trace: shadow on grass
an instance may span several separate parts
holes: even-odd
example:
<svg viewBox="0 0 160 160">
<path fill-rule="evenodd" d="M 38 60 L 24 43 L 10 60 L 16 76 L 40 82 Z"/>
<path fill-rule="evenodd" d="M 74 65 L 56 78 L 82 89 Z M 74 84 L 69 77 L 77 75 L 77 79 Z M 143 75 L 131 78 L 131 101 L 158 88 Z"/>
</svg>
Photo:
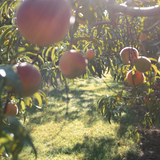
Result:
<svg viewBox="0 0 160 160">
<path fill-rule="evenodd" d="M 87 97 L 88 92 L 91 95 L 95 93 L 91 90 L 90 91 L 86 91 L 83 89 L 79 89 L 80 84 L 79 86 L 78 84 L 77 89 L 78 90 L 72 89 L 71 88 L 68 92 L 69 96 L 70 95 L 72 96 L 68 99 L 71 100 L 73 99 L 74 101 L 75 99 L 76 105 L 81 105 L 81 107 L 83 107 L 83 103 L 93 103 L 93 99 L 92 99 L 93 97 L 91 96 L 90 98 L 89 96 Z M 60 101 L 66 101 L 67 103 L 67 98 L 66 91 L 67 90 L 63 89 L 60 90 L 56 88 L 52 90 L 48 93 L 49 98 L 50 97 L 54 97 L 55 100 Z"/>
<path fill-rule="evenodd" d="M 141 117 L 137 116 L 135 112 L 132 111 L 134 110 L 130 107 L 124 107 L 123 109 L 123 113 L 121 117 L 120 118 L 120 123 L 119 121 L 120 126 L 117 132 L 117 136 L 121 138 L 124 134 L 125 136 L 125 133 L 129 131 L 129 130 L 133 128 L 135 129 L 135 126 L 139 126 L 137 125 L 142 121 L 143 117 Z"/>
<path fill-rule="evenodd" d="M 85 136 L 83 141 L 84 142 L 75 144 L 71 149 L 71 147 L 65 148 L 60 148 L 56 150 L 55 149 L 53 153 L 51 150 L 51 155 L 52 153 L 55 157 L 56 154 L 63 154 L 70 155 L 74 153 L 79 159 L 88 160 L 127 160 L 137 160 L 138 156 L 137 157 L 137 152 L 134 147 L 133 151 L 131 148 L 125 155 L 119 153 L 120 147 L 117 142 L 117 140 L 107 137 L 93 138 L 86 136 Z M 83 157 L 81 156 L 82 154 L 83 156 Z"/>
<path fill-rule="evenodd" d="M 53 111 L 49 108 L 54 107 L 56 106 L 54 105 L 48 105 L 47 108 L 42 108 L 44 109 L 39 110 L 39 114 L 36 116 L 30 117 L 28 123 L 28 124 L 32 123 L 37 124 L 44 124 L 51 121 L 58 122 L 59 122 L 63 119 L 59 119 L 59 115 L 63 113 L 64 111 L 65 113 L 66 108 L 62 108 L 57 111 Z M 32 112 L 31 114 L 33 114 Z"/>
<path fill-rule="evenodd" d="M 58 123 L 65 119 L 66 117 L 66 107 L 59 107 L 59 109 L 54 111 L 53 111 L 50 109 L 56 106 L 52 105 L 48 105 L 46 110 L 46 108 L 45 108 L 39 111 L 39 114 L 30 117 L 28 122 L 26 123 L 29 124 L 44 124 L 52 121 L 56 123 Z M 70 110 L 70 107 L 67 117 L 67 121 L 71 122 L 75 120 L 75 119 L 82 120 L 86 117 L 84 116 L 88 116 L 88 118 L 89 119 L 85 120 L 85 124 L 89 127 L 90 125 L 91 127 L 93 123 L 96 122 L 97 118 L 97 112 L 93 109 L 93 105 L 88 105 L 87 108 L 86 115 L 82 114 L 83 112 L 83 107 L 78 109 L 79 110 Z"/>
<path fill-rule="evenodd" d="M 67 102 L 67 98 L 64 87 L 63 89 L 58 89 L 56 88 L 47 93 L 50 98 L 54 97 L 53 99 L 53 103 L 48 105 L 40 110 L 39 110 L 34 107 L 28 109 L 29 114 L 32 115 L 35 113 L 40 112 L 40 114 L 36 115 L 32 118 L 33 117 L 30 118 L 29 123 L 35 123 L 39 124 L 43 123 L 43 124 L 52 120 L 56 122 L 59 122 L 66 117 L 66 112 Z M 86 115 L 90 115 L 88 116 L 94 115 L 95 110 L 93 106 L 94 106 L 94 100 L 95 96 L 93 91 L 86 91 L 83 89 L 79 89 L 80 84 L 79 86 L 78 84 L 78 88 L 77 90 L 71 89 L 69 92 L 69 96 L 71 96 L 69 104 L 68 113 L 68 118 L 66 118 L 70 121 L 74 121 L 72 120 L 79 119 L 79 121 L 82 117 L 81 113 L 85 111 L 82 109 L 87 109 L 87 111 Z M 89 123 L 90 123 L 96 120 L 96 118 L 92 118 Z M 58 106 L 58 102 L 60 105 L 62 101 L 63 103 L 63 104 Z M 55 111 L 52 110 L 52 108 L 55 108 Z M 74 107 L 77 110 L 73 110 Z M 52 99 L 48 100 L 51 101 L 52 101 Z M 88 94 L 89 92 L 89 96 Z"/>
<path fill-rule="evenodd" d="M 71 155 L 69 154 L 75 153 L 77 156 L 82 153 L 83 155 L 83 160 L 121 160 L 122 158 L 120 154 L 118 154 L 118 145 L 117 145 L 115 140 L 111 138 L 99 137 L 101 138 L 91 138 L 87 136 L 85 136 L 83 141 L 82 143 L 78 143 L 73 146 L 73 148 L 60 148 L 52 153 L 50 154 L 57 154 L 61 153 L 62 154 L 66 154 Z M 81 156 L 80 160 L 82 158 Z"/>
<path fill-rule="evenodd" d="M 95 91 L 89 90 L 85 90 L 84 87 L 86 85 L 86 88 L 88 84 L 80 85 L 82 84 L 76 86 L 77 89 L 71 88 L 69 91 L 69 95 L 71 95 L 71 103 L 69 103 L 69 107 L 68 116 L 67 120 L 71 122 L 78 118 L 80 120 L 85 117 L 83 116 L 88 116 L 87 119 L 86 121 L 85 119 L 85 125 L 88 127 L 92 126 L 97 120 L 98 117 L 96 109 L 94 106 L 95 100 L 97 98 L 97 94 L 96 96 Z M 29 109 L 29 114 L 32 115 L 38 111 L 40 113 L 32 117 L 30 117 L 28 124 L 30 123 L 37 124 L 44 124 L 51 121 L 57 122 L 61 122 L 66 116 L 66 109 L 67 103 L 64 105 L 57 106 L 57 102 L 55 104 L 53 101 L 53 104 L 48 104 L 46 109 L 45 107 L 40 110 L 36 109 L 38 108 L 33 107 Z M 52 100 L 59 101 L 60 103 L 63 102 L 67 102 L 67 101 L 65 88 L 54 88 L 54 89 L 47 93 L 50 98 L 54 97 L 54 99 Z M 84 109 L 88 109 L 85 111 L 85 115 L 80 114 L 84 112 L 83 108 Z M 74 110 L 70 110 L 73 108 L 72 107 L 76 107 L 78 109 Z M 52 109 L 52 108 L 55 108 L 54 112 Z M 113 86 L 116 88 L 117 88 L 117 86 Z M 87 83 L 90 83 L 88 80 Z M 100 84 L 96 84 L 94 85 L 98 85 Z M 55 109 L 57 108 L 59 109 L 57 110 Z"/>
</svg>

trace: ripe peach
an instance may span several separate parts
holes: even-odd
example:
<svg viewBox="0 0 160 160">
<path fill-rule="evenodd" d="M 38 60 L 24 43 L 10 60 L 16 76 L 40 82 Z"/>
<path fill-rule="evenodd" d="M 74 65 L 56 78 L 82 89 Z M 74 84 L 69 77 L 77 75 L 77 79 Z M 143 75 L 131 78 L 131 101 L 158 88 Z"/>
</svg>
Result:
<svg viewBox="0 0 160 160">
<path fill-rule="evenodd" d="M 149 102 L 149 100 L 150 102 L 149 97 L 145 97 L 144 100 L 145 102 Z"/>
<path fill-rule="evenodd" d="M 123 48 L 120 52 L 120 54 L 121 58 L 125 65 L 126 64 L 130 64 L 132 62 L 134 64 L 135 61 L 138 57 L 139 53 L 137 49 L 133 47 L 127 47 Z M 131 59 L 131 62 L 130 61 Z"/>
<path fill-rule="evenodd" d="M 133 74 L 131 69 L 127 74 L 126 76 L 127 80 L 127 81 L 132 87 L 136 87 L 143 83 L 144 78 L 144 74 L 141 72 L 137 71 L 136 70 L 134 75 L 131 74 Z"/>
<path fill-rule="evenodd" d="M 60 67 L 62 72 L 64 75 L 65 76 L 70 79 L 73 79 L 81 75 L 85 72 L 86 66 L 87 65 L 86 61 L 84 57 L 81 53 L 76 51 L 77 50 L 70 50 L 66 52 L 65 52 L 60 59 L 59 64 Z"/>
<path fill-rule="evenodd" d="M 146 40 L 147 39 L 147 35 L 145 33 L 141 32 L 139 36 L 139 39 L 141 42 Z"/>
<path fill-rule="evenodd" d="M 135 66 L 137 70 L 141 72 L 145 72 L 149 70 L 151 66 L 151 62 L 147 57 L 143 56 L 139 56 L 135 61 Z"/>
<path fill-rule="evenodd" d="M 18 9 L 17 14 L 17 24 L 19 32 L 29 41 L 34 44 L 36 44 L 40 46 L 44 46 L 52 44 L 61 40 L 66 34 L 69 29 L 70 26 L 71 8 L 67 0 L 27 0 L 23 1 Z"/>
<path fill-rule="evenodd" d="M 155 97 L 157 93 L 154 91 L 153 94 Z"/>
<path fill-rule="evenodd" d="M 18 113 L 18 109 L 17 105 L 11 102 L 10 101 L 7 105 L 7 107 L 5 113 L 3 113 L 7 116 L 10 116 L 15 117 Z"/>
<path fill-rule="evenodd" d="M 33 95 L 36 91 L 37 92 L 40 86 L 41 82 L 41 75 L 39 71 L 32 65 L 27 63 L 19 63 L 21 64 L 17 64 L 12 67 L 15 68 L 20 79 L 22 86 L 22 97 L 25 97 Z"/>
<path fill-rule="evenodd" d="M 155 84 L 156 88 L 160 88 L 160 84 L 156 84 L 156 86 Z"/>
<path fill-rule="evenodd" d="M 86 52 L 86 58 L 90 60 L 91 60 L 95 57 L 95 53 L 93 49 L 88 49 Z"/>
</svg>

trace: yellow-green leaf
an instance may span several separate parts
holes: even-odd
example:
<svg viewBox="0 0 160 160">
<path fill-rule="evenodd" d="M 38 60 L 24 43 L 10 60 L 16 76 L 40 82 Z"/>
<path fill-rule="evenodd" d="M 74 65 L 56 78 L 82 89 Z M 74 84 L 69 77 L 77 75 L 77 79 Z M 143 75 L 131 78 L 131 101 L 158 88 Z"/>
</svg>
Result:
<svg viewBox="0 0 160 160">
<path fill-rule="evenodd" d="M 55 46 L 52 50 L 51 55 L 51 60 L 54 61 L 55 61 Z"/>
<path fill-rule="evenodd" d="M 137 139 L 137 142 L 139 142 L 139 133 L 137 131 L 136 135 Z"/>
<path fill-rule="evenodd" d="M 92 69 L 95 73 L 95 69 L 94 66 L 92 66 Z"/>
<path fill-rule="evenodd" d="M 30 106 L 30 101 L 29 97 L 28 97 L 24 99 L 25 104 L 28 106 Z"/>
<path fill-rule="evenodd" d="M 155 75 L 156 76 L 158 71 L 157 66 L 153 64 L 151 64 L 152 68 L 154 69 Z"/>
<path fill-rule="evenodd" d="M 21 104 L 22 110 L 25 110 L 25 105 L 24 101 L 21 101 Z"/>
<path fill-rule="evenodd" d="M 38 100 L 39 106 L 43 105 L 42 104 L 42 99 L 39 93 L 37 91 L 33 96 Z"/>
<path fill-rule="evenodd" d="M 153 61 L 157 62 L 157 60 L 153 58 L 148 57 L 148 60 L 149 58 L 152 62 Z"/>
</svg>

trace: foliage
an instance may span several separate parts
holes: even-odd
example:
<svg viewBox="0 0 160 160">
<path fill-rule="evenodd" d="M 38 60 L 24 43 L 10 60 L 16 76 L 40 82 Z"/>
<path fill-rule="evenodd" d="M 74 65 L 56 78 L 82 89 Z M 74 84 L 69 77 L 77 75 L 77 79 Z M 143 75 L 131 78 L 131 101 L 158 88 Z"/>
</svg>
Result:
<svg viewBox="0 0 160 160">
<path fill-rule="evenodd" d="M 29 137 L 26 133 L 25 129 L 21 130 L 22 126 L 16 119 L 4 116 L 5 107 L 10 100 L 18 104 L 19 110 L 19 114 L 23 115 L 24 121 L 26 118 L 26 108 L 29 108 L 33 106 L 41 107 L 43 99 L 47 102 L 46 94 L 40 90 L 31 97 L 23 98 L 16 97 L 12 92 L 12 88 L 16 88 L 20 94 L 22 89 L 17 73 L 12 68 L 13 65 L 20 62 L 27 62 L 35 65 L 42 75 L 42 87 L 51 85 L 56 88 L 61 84 L 66 84 L 73 80 L 66 79 L 62 73 L 58 65 L 60 57 L 69 49 L 74 49 L 81 52 L 85 57 L 85 52 L 90 48 L 94 50 L 97 56 L 92 60 L 88 60 L 88 66 L 85 73 L 81 76 L 76 78 L 82 78 L 86 79 L 91 75 L 95 77 L 104 78 L 109 72 L 115 81 L 123 81 L 125 85 L 122 91 L 117 92 L 109 97 L 105 96 L 101 97 L 97 102 L 97 107 L 100 113 L 105 116 L 110 120 L 113 115 L 120 115 L 121 101 L 125 102 L 126 105 L 131 105 L 139 103 L 144 107 L 150 106 L 150 110 L 144 119 L 144 123 L 149 122 L 153 123 L 158 127 L 160 123 L 159 94 L 159 89 L 157 86 L 160 80 L 160 75 L 158 59 L 160 55 L 159 49 L 160 47 L 160 33 L 159 16 L 155 16 L 155 13 L 159 13 L 159 7 L 151 8 L 147 12 L 144 7 L 148 7 L 160 4 L 160 0 L 146 1 L 143 3 L 140 1 L 131 1 L 115 0 L 117 1 L 110 0 L 106 1 L 102 0 L 87 0 L 83 1 L 77 0 L 70 0 L 72 10 L 74 17 L 78 16 L 81 20 L 85 20 L 85 23 L 81 24 L 77 21 L 72 25 L 66 36 L 63 40 L 52 45 L 43 47 L 31 44 L 31 43 L 25 40 L 25 37 L 21 36 L 16 25 L 16 11 L 21 2 L 17 0 L 11 1 L 2 0 L 0 3 L 0 72 L 0 142 L 1 152 L 5 154 L 7 152 L 12 153 L 13 159 L 17 159 L 19 153 L 26 142 L 34 149 L 35 149 Z M 127 72 L 131 69 L 135 70 L 134 64 L 126 65 L 123 64 L 119 54 L 122 48 L 127 46 L 130 46 L 138 49 L 140 54 L 149 58 L 152 62 L 150 70 L 144 73 L 145 75 L 145 82 L 136 88 L 132 88 L 132 92 L 123 91 L 127 88 L 126 77 Z M 147 39 L 143 41 L 139 40 L 140 33 L 146 34 Z M 148 103 L 144 103 L 143 99 L 145 96 L 148 96 L 153 100 Z M 78 12 L 79 7 L 83 9 L 83 14 Z M 138 10 L 134 9 L 135 6 L 144 8 Z M 7 123 L 2 122 L 6 118 Z M 18 127 L 16 131 L 13 126 Z M 128 10 L 123 9 L 128 6 Z M 66 89 L 67 97 L 68 95 L 68 90 Z M 123 5 L 118 4 L 123 3 Z"/>
</svg>

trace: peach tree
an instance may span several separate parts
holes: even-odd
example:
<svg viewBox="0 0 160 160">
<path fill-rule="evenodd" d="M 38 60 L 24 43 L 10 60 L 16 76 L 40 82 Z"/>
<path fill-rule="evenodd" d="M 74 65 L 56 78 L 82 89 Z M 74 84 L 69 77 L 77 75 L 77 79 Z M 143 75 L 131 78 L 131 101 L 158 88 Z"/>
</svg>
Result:
<svg viewBox="0 0 160 160">
<path fill-rule="evenodd" d="M 7 156 L 12 153 L 12 159 L 16 160 L 24 145 L 30 145 L 33 149 L 36 157 L 37 155 L 36 150 L 31 139 L 22 125 L 19 121 L 20 117 L 26 118 L 26 108 L 42 106 L 42 100 L 46 98 L 45 94 L 40 88 L 51 85 L 58 88 L 58 78 L 62 84 L 66 85 L 66 94 L 68 94 L 67 84 L 74 81 L 75 78 L 81 78 L 86 79 L 90 76 L 102 78 L 106 76 L 110 73 L 114 80 L 124 82 L 124 88 L 118 92 L 113 91 L 114 95 L 101 96 L 97 101 L 96 107 L 99 112 L 110 121 L 110 119 L 121 114 L 124 105 L 135 105 L 139 104 L 143 107 L 150 107 L 149 111 L 144 117 L 144 123 L 148 122 L 151 125 L 159 126 L 160 120 L 159 98 L 160 96 L 160 70 L 159 72 L 160 54 L 160 19 L 159 15 L 160 11 L 160 0 L 146 0 L 142 1 L 134 0 L 43 0 L 26 0 L 22 1 L 14 0 L 2 0 L 0 3 L 0 81 L 0 155 Z M 84 57 L 87 61 L 87 66 L 81 73 L 81 64 L 79 60 L 73 64 L 74 68 L 66 66 L 68 79 L 59 65 L 59 59 L 70 50 L 74 50 L 80 54 L 84 62 Z M 15 103 L 18 107 L 18 113 L 16 118 L 11 116 L 6 115 L 7 106 L 10 102 Z M 18 70 L 15 66 L 22 63 L 31 66 L 31 70 L 23 71 L 24 75 L 21 77 Z M 38 71 L 37 73 L 41 73 L 41 82 L 34 79 L 34 73 L 30 77 L 28 81 L 23 77 L 27 74 L 30 74 L 32 69 Z M 144 76 L 143 83 L 135 85 L 136 72 L 143 72 Z M 132 92 L 126 92 L 128 85 L 127 72 L 131 72 Z M 122 57 L 120 53 L 125 46 L 132 48 L 125 54 L 127 57 Z M 32 91 L 26 91 L 26 96 L 22 96 L 27 83 L 30 86 Z M 93 58 L 87 58 L 86 51 L 93 50 Z M 78 74 L 74 77 L 68 75 L 73 71 Z M 34 80 L 38 82 L 38 86 L 33 89 L 36 84 L 31 84 Z M 137 48 L 138 54 L 133 52 L 133 48 Z M 74 61 L 74 55 L 69 60 Z M 133 57 L 136 62 L 131 62 Z M 123 58 L 128 62 L 123 62 Z M 142 67 L 147 65 L 147 69 Z M 67 104 L 70 99 L 67 98 Z"/>
</svg>

